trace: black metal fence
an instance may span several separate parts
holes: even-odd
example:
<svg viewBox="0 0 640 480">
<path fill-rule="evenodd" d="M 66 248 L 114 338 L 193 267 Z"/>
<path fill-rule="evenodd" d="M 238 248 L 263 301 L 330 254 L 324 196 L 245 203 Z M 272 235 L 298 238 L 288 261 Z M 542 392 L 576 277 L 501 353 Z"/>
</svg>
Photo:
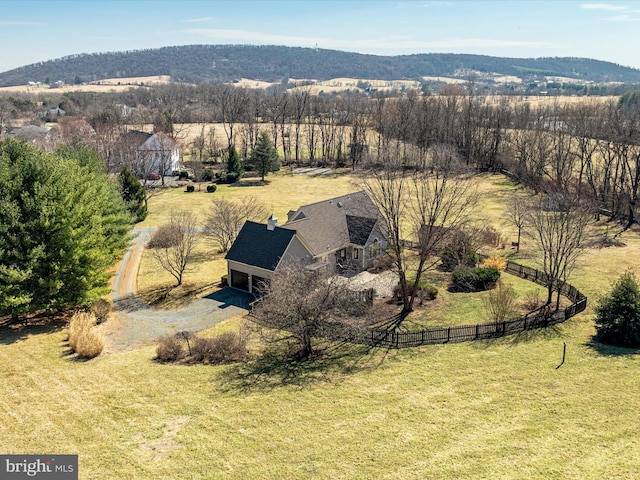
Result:
<svg viewBox="0 0 640 480">
<path fill-rule="evenodd" d="M 372 345 L 397 348 L 417 346 L 431 344 L 461 342 L 482 339 L 496 338 L 529 330 L 551 326 L 565 321 L 586 309 L 587 298 L 572 285 L 563 282 L 553 284 L 553 290 L 568 298 L 573 304 L 563 309 L 555 310 L 549 305 L 528 313 L 524 316 L 506 321 L 428 329 L 418 331 L 402 332 L 377 328 L 371 329 L 369 338 L 359 338 L 360 342 Z M 532 268 L 521 265 L 514 262 L 508 262 L 506 271 L 521 278 L 537 283 L 546 287 L 549 283 L 548 276 Z"/>
</svg>

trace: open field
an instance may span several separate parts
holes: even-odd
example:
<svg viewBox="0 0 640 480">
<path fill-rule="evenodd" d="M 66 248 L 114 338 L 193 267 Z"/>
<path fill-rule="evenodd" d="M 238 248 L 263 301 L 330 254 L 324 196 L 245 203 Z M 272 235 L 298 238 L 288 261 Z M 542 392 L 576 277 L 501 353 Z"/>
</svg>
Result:
<svg viewBox="0 0 640 480">
<path fill-rule="evenodd" d="M 333 347 L 326 356 L 313 363 L 281 365 L 259 357 L 239 366 L 179 366 L 154 363 L 154 348 L 149 347 L 103 356 L 85 363 L 66 358 L 65 333 L 59 324 L 0 331 L 0 369 L 3 387 L 0 396 L 0 451 L 7 453 L 34 453 L 51 452 L 79 454 L 80 479 L 311 479 L 353 479 L 565 478 L 569 479 L 638 478 L 640 440 L 638 398 L 639 353 L 635 351 L 592 345 L 594 302 L 628 266 L 640 270 L 640 233 L 629 231 L 619 237 L 626 246 L 588 251 L 570 281 L 590 298 L 588 310 L 556 328 L 490 341 L 385 351 L 346 346 Z M 266 186 L 225 187 L 213 194 L 172 191 L 152 199 L 151 212 L 143 227 L 161 224 L 172 208 L 201 212 L 208 201 L 222 195 L 254 195 L 266 202 L 283 221 L 289 208 L 354 190 L 351 174 L 330 178 L 274 175 Z M 482 188 L 489 196 L 481 217 L 496 221 L 509 196 L 522 193 L 501 176 L 484 174 Z M 237 328 L 242 320 L 232 319 L 211 329 L 213 333 Z M 525 245 L 515 261 L 533 262 Z M 564 343 L 568 346 L 566 363 L 558 369 Z"/>
<path fill-rule="evenodd" d="M 59 94 L 78 91 L 81 92 L 106 93 L 111 92 L 122 92 L 132 88 L 136 88 L 140 86 L 153 86 L 166 84 L 170 83 L 170 78 L 167 74 L 158 76 L 140 77 L 133 77 L 106 79 L 80 85 L 68 84 L 53 88 L 46 84 L 30 86 L 31 85 L 25 85 L 6 87 L 0 87 L 0 94 L 5 93 L 16 93 L 39 94 L 50 92 L 60 93 Z"/>
</svg>

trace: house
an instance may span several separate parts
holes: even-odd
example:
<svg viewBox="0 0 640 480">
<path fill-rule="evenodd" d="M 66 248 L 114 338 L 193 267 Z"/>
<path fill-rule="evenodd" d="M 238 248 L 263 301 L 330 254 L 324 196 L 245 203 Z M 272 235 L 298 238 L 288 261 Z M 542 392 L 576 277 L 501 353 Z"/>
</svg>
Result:
<svg viewBox="0 0 640 480">
<path fill-rule="evenodd" d="M 38 145 L 43 145 L 46 141 L 50 133 L 51 127 L 41 127 L 33 125 L 26 125 L 26 126 L 15 128 L 9 131 L 8 136 L 14 138 L 30 143 Z"/>
<path fill-rule="evenodd" d="M 116 170 L 127 167 L 140 178 L 148 178 L 156 174 L 172 175 L 180 169 L 180 151 L 179 144 L 167 134 L 160 132 L 153 134 L 135 130 L 125 133 L 115 142 L 108 160 L 110 169 Z"/>
<path fill-rule="evenodd" d="M 287 222 L 280 227 L 272 214 L 267 225 L 248 221 L 244 225 L 226 256 L 230 286 L 255 293 L 260 282 L 267 281 L 276 269 L 289 262 L 300 261 L 315 269 L 325 268 L 332 272 L 361 271 L 371 266 L 375 259 L 385 254 L 387 243 L 383 230 L 384 222 L 377 208 L 365 192 L 357 192 L 304 206 L 289 212 Z"/>
<path fill-rule="evenodd" d="M 275 270 L 283 263 L 300 260 L 312 263 L 313 256 L 309 248 L 295 230 L 277 226 L 277 219 L 271 215 L 267 225 L 250 221 L 246 221 L 226 256 L 228 268 L 228 284 L 234 288 L 254 293 L 258 293 L 261 283 L 268 281 Z"/>
<path fill-rule="evenodd" d="M 157 173 L 161 175 L 172 175 L 180 170 L 180 148 L 178 143 L 166 133 L 159 132 L 150 136 L 137 150 L 138 154 L 138 158 L 144 162 L 149 173 Z"/>
</svg>

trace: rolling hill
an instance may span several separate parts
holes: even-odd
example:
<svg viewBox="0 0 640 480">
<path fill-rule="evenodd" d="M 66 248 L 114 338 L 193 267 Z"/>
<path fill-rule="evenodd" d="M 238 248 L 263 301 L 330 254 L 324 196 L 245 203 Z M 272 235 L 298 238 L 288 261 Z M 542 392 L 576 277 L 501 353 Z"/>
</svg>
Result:
<svg viewBox="0 0 640 480">
<path fill-rule="evenodd" d="M 46 83 L 61 81 L 68 83 L 79 83 L 111 78 L 138 77 L 168 75 L 174 80 L 196 83 L 228 81 L 242 77 L 273 82 L 291 78 L 324 80 L 337 77 L 349 77 L 387 80 L 404 79 L 419 79 L 424 76 L 452 76 L 465 77 L 472 71 L 514 76 L 525 80 L 548 76 L 564 77 L 598 83 L 611 82 L 640 83 L 640 70 L 621 66 L 613 63 L 583 58 L 539 58 L 531 59 L 509 58 L 464 54 L 421 54 L 394 56 L 380 56 L 321 49 L 276 46 L 226 45 L 191 45 L 132 51 L 74 55 L 29 65 L 0 73 L 0 86 L 24 85 L 31 81 Z"/>
</svg>

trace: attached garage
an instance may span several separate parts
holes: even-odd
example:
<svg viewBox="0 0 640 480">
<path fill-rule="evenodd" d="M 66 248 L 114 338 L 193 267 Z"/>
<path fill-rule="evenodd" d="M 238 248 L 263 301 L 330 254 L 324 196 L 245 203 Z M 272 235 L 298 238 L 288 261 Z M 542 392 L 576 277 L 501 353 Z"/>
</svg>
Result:
<svg viewBox="0 0 640 480">
<path fill-rule="evenodd" d="M 230 272 L 230 283 L 231 287 L 249 292 L 249 276 L 247 273 L 231 269 Z"/>
<path fill-rule="evenodd" d="M 229 285 L 234 288 L 255 294 L 261 293 L 262 286 L 267 283 L 283 257 L 291 256 L 291 258 L 312 258 L 311 254 L 296 238 L 296 231 L 277 227 L 274 220 L 270 219 L 270 225 L 265 225 L 247 220 L 225 258 L 227 260 Z"/>
</svg>

